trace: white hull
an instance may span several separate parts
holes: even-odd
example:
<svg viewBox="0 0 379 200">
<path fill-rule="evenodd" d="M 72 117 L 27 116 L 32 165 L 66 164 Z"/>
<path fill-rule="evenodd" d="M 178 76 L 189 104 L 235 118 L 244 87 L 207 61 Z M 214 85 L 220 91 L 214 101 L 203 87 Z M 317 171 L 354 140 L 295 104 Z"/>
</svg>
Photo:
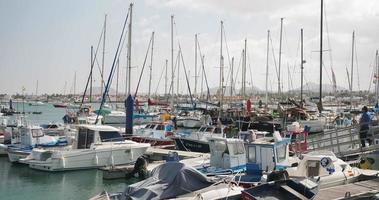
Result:
<svg viewBox="0 0 379 200">
<path fill-rule="evenodd" d="M 200 120 L 198 119 L 185 119 L 181 122 L 183 123 L 183 127 L 188 128 L 200 128 L 202 124 Z"/>
<path fill-rule="evenodd" d="M 29 153 L 17 151 L 12 151 L 8 150 L 7 152 L 8 154 L 8 158 L 10 162 L 17 162 L 21 159 L 22 159 L 26 158 L 29 154 Z"/>
<path fill-rule="evenodd" d="M 142 156 L 150 145 L 146 144 L 145 146 L 130 144 L 131 145 L 120 144 L 118 147 L 117 144 L 113 144 L 113 146 L 108 145 L 102 149 L 102 147 L 94 149 L 79 149 L 64 151 L 58 151 L 52 152 L 51 157 L 47 158 L 46 160 L 42 159 L 34 159 L 30 156 L 25 159 L 20 160 L 21 164 L 22 163 L 28 164 L 30 168 L 46 171 L 56 171 L 73 170 L 80 169 L 97 168 L 107 166 L 116 165 L 129 164 L 135 161 L 138 157 Z M 44 154 L 49 154 L 50 152 L 45 150 L 38 153 L 42 156 Z"/>
<path fill-rule="evenodd" d="M 104 124 L 125 124 L 126 122 L 126 116 L 124 115 L 108 115 L 104 117 Z M 133 119 L 133 123 L 136 125 L 140 124 L 144 124 L 148 123 L 157 119 L 157 117 L 152 116 L 149 116 L 145 117 L 141 117 L 135 118 Z"/>
</svg>

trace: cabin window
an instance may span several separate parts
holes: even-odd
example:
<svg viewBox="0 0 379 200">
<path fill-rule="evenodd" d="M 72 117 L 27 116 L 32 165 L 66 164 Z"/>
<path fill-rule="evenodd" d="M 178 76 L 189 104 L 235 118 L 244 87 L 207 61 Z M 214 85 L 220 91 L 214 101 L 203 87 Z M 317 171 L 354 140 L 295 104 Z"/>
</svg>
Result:
<svg viewBox="0 0 379 200">
<path fill-rule="evenodd" d="M 307 175 L 308 177 L 312 177 L 319 176 L 320 166 L 320 162 L 318 161 L 312 161 L 308 160 L 307 163 Z"/>
<path fill-rule="evenodd" d="M 90 148 L 90 146 L 94 141 L 94 132 L 93 130 L 83 129 L 79 129 L 78 136 L 77 148 L 79 149 L 83 149 Z"/>
<path fill-rule="evenodd" d="M 244 146 L 237 143 L 231 143 L 233 144 L 228 144 L 230 150 L 232 151 L 233 155 L 237 155 L 244 154 L 245 152 L 244 150 Z"/>
<path fill-rule="evenodd" d="M 215 128 L 214 133 L 221 133 L 221 128 Z"/>
<path fill-rule="evenodd" d="M 156 131 L 157 130 L 164 130 L 164 125 L 157 125 Z"/>
<path fill-rule="evenodd" d="M 33 138 L 42 137 L 44 134 L 41 129 L 31 129 L 32 136 Z"/>
<path fill-rule="evenodd" d="M 150 124 L 148 124 L 145 126 L 145 130 L 146 129 L 150 128 Z"/>
<path fill-rule="evenodd" d="M 201 127 L 199 131 L 199 132 L 203 132 L 206 131 L 207 128 L 205 127 Z"/>
<path fill-rule="evenodd" d="M 119 132 L 115 131 L 100 131 L 99 133 L 101 141 L 103 142 L 116 141 L 124 141 L 124 140 Z"/>
<path fill-rule="evenodd" d="M 256 147 L 254 146 L 249 146 L 248 149 L 248 162 L 251 163 L 256 163 Z"/>
<path fill-rule="evenodd" d="M 283 162 L 286 158 L 286 149 L 287 151 L 286 145 L 280 145 L 282 146 L 278 146 L 276 149 L 277 158 L 277 162 Z"/>
<path fill-rule="evenodd" d="M 213 130 L 213 128 L 212 127 L 208 127 L 205 132 L 212 132 Z"/>
</svg>

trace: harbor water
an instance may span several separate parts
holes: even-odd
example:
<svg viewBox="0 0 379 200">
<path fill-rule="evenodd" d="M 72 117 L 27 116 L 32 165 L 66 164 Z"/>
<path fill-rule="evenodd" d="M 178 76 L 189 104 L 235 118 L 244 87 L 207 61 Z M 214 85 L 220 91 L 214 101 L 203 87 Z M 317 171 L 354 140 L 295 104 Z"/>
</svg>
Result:
<svg viewBox="0 0 379 200">
<path fill-rule="evenodd" d="M 76 200 L 87 199 L 105 190 L 109 192 L 121 192 L 129 184 L 139 181 L 135 179 L 126 180 L 122 179 L 114 180 L 103 180 L 101 171 L 96 169 L 58 172 L 47 172 L 30 169 L 28 166 L 20 164 L 13 164 L 9 162 L 7 157 L 0 157 L 0 200 L 45 200 Z M 27 114 L 26 118 L 34 124 L 53 122 L 51 121 L 61 122 L 63 116 L 66 112 L 66 109 L 56 108 L 49 104 L 42 106 L 31 106 L 24 104 L 24 112 L 42 112 L 42 114 Z M 22 104 L 18 105 L 18 110 L 22 112 Z"/>
</svg>

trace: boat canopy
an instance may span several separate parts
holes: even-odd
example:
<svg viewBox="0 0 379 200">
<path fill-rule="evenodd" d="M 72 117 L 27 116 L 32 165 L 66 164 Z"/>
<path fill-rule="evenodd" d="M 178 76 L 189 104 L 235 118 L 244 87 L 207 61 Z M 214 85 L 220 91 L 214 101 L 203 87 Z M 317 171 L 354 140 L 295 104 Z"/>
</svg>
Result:
<svg viewBox="0 0 379 200">
<path fill-rule="evenodd" d="M 124 200 L 129 199 L 165 199 L 172 198 L 207 187 L 213 184 L 208 178 L 195 169 L 178 162 L 167 162 L 153 169 L 151 173 L 151 177 L 143 181 L 127 186 L 122 195 L 120 199 Z"/>
</svg>

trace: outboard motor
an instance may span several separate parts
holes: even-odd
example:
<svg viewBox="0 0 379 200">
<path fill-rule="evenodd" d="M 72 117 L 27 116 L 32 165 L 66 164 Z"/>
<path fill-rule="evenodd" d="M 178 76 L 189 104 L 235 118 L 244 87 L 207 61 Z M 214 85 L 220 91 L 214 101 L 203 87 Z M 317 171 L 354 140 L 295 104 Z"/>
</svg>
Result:
<svg viewBox="0 0 379 200">
<path fill-rule="evenodd" d="M 136 161 L 132 172 L 126 174 L 126 178 L 136 177 L 135 176 L 137 173 L 138 177 L 138 178 L 143 179 L 147 178 L 148 173 L 147 168 L 148 163 L 145 158 L 144 156 L 140 156 Z"/>
</svg>

